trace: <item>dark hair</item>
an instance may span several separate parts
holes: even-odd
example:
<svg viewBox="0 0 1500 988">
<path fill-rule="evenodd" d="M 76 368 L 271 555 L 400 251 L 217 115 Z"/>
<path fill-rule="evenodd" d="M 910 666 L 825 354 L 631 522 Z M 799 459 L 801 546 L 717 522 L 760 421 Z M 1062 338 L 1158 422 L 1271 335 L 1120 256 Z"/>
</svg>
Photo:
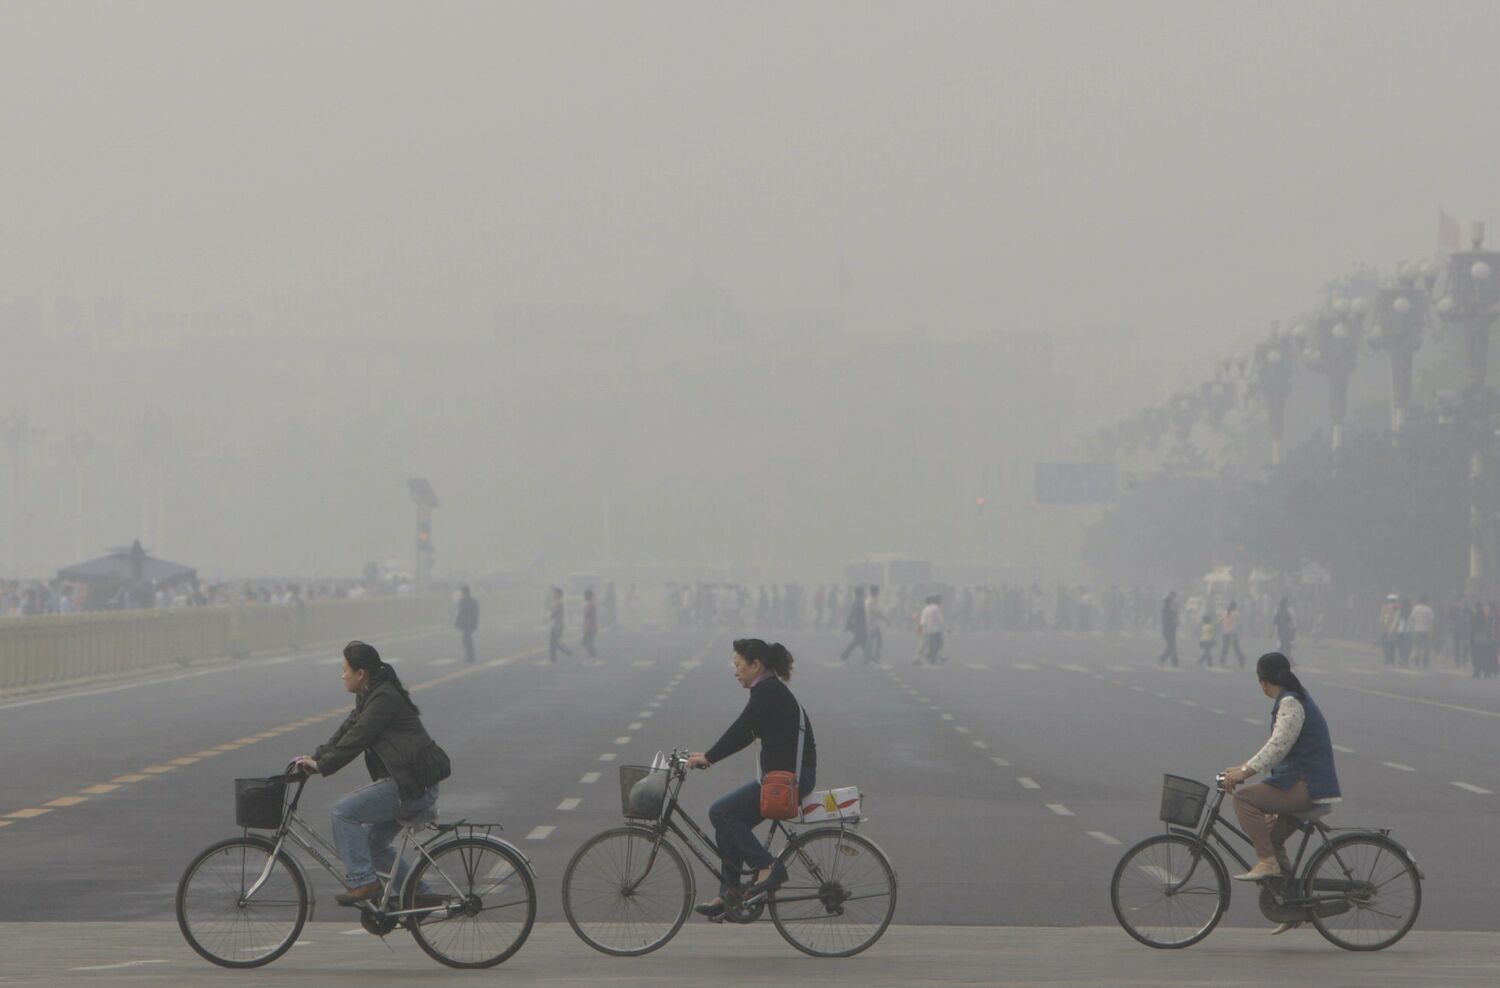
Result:
<svg viewBox="0 0 1500 988">
<path fill-rule="evenodd" d="M 408 691 L 401 682 L 394 668 L 383 661 L 378 652 L 373 646 L 361 641 L 355 640 L 348 642 L 343 651 L 343 657 L 350 667 L 358 671 L 365 671 L 369 673 L 371 683 L 383 680 L 388 681 L 394 686 L 412 708 L 413 712 L 420 715 L 420 710 L 412 700 Z"/>
<path fill-rule="evenodd" d="M 1260 681 L 1272 683 L 1286 692 L 1292 693 L 1302 699 L 1306 699 L 1306 691 L 1298 678 L 1291 670 L 1289 659 L 1281 652 L 1269 652 L 1264 654 L 1257 660 L 1256 669 L 1257 676 Z"/>
<path fill-rule="evenodd" d="M 782 643 L 768 643 L 760 639 L 738 639 L 733 642 L 733 650 L 747 662 L 760 662 L 780 679 L 786 682 L 791 677 L 794 658 Z"/>
</svg>

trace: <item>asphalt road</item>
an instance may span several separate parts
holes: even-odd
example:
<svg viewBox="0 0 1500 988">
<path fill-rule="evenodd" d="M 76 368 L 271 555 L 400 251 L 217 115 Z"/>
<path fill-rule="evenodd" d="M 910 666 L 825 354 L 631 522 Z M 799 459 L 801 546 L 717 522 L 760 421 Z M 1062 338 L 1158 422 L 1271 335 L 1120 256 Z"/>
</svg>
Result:
<svg viewBox="0 0 1500 988">
<path fill-rule="evenodd" d="M 957 634 L 942 668 L 913 667 L 906 637 L 887 635 L 888 666 L 838 663 L 843 636 L 807 630 L 779 635 L 798 657 L 792 686 L 810 711 L 819 739 L 819 785 L 860 785 L 870 818 L 861 829 L 891 857 L 901 881 L 898 925 L 1113 927 L 1107 881 L 1124 847 L 1161 829 L 1156 816 L 1162 772 L 1204 778 L 1251 755 L 1268 733 L 1269 705 L 1248 671 L 1157 668 L 1157 646 L 1148 636 Z M 270 773 L 325 739 L 349 706 L 332 652 L 296 655 L 0 702 L 0 749 L 6 752 L 5 786 L 0 794 L 0 922 L 171 921 L 175 882 L 196 850 L 234 832 L 232 778 Z M 466 666 L 452 632 L 410 636 L 384 646 L 455 764 L 439 803 L 442 817 L 500 822 L 540 871 L 541 922 L 560 921 L 559 884 L 567 859 L 585 838 L 619 820 L 617 765 L 648 762 L 658 749 L 708 746 L 739 711 L 745 696 L 729 673 L 731 629 L 614 630 L 600 635 L 601 665 L 586 665 L 576 656 L 547 664 L 538 630 L 484 630 L 479 665 Z M 1449 673 L 1385 671 L 1366 649 L 1309 646 L 1297 661 L 1331 723 L 1345 795 L 1330 824 L 1384 826 L 1415 853 L 1427 876 L 1418 931 L 1496 931 L 1500 925 L 1493 903 L 1500 867 L 1490 849 L 1500 813 L 1500 684 Z M 685 803 L 701 820 L 711 799 L 751 776 L 750 752 L 689 779 Z M 314 780 L 303 803 L 307 816 L 325 827 L 331 801 L 366 781 L 358 761 L 333 778 Z M 1231 904 L 1226 926 L 1265 927 L 1251 896 L 1241 892 Z M 343 921 L 332 901 L 336 881 L 314 873 L 318 920 Z M 1299 934 L 1302 949 L 1335 951 L 1310 930 Z M 1119 933 L 1119 950 L 1144 952 Z"/>
</svg>

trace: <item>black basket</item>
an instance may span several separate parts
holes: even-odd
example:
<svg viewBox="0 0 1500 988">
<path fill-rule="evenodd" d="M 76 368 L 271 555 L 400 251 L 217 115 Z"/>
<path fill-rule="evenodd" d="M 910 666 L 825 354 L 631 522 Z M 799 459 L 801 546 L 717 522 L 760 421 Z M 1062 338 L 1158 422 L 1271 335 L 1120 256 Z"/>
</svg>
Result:
<svg viewBox="0 0 1500 988">
<path fill-rule="evenodd" d="M 622 765 L 619 769 L 619 776 L 623 815 L 630 819 L 658 820 L 665 804 L 668 778 L 667 770 L 658 768 L 654 769 L 646 766 Z"/>
<path fill-rule="evenodd" d="M 244 828 L 265 829 L 277 829 L 282 823 L 287 784 L 284 780 L 269 780 L 265 778 L 235 779 L 235 805 L 237 825 Z"/>
<path fill-rule="evenodd" d="M 1202 814 L 1210 787 L 1195 780 L 1167 774 L 1164 778 L 1159 819 L 1167 823 L 1189 828 L 1196 827 Z"/>
</svg>

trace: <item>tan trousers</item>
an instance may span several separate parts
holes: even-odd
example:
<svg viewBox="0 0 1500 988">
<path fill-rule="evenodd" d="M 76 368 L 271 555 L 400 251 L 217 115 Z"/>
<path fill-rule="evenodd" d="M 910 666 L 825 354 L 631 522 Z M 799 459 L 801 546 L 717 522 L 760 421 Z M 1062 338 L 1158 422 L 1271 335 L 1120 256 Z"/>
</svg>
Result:
<svg viewBox="0 0 1500 988">
<path fill-rule="evenodd" d="M 1281 789 L 1266 783 L 1239 786 L 1234 792 L 1233 806 L 1241 827 L 1251 839 L 1258 859 L 1265 860 L 1274 856 L 1285 872 L 1290 872 L 1291 865 L 1285 850 L 1285 843 L 1300 827 L 1301 821 L 1290 814 L 1308 810 L 1313 806 L 1305 780 L 1299 780 L 1291 789 Z"/>
</svg>

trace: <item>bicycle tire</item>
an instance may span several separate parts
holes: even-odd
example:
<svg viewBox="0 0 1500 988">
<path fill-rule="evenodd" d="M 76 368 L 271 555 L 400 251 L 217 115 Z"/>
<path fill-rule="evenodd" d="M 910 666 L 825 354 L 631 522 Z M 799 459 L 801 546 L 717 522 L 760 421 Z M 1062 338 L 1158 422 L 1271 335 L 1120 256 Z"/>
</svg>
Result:
<svg viewBox="0 0 1500 988">
<path fill-rule="evenodd" d="M 1320 894 L 1319 883 L 1356 882 L 1373 886 L 1369 894 L 1348 897 L 1349 909 L 1330 915 L 1320 915 L 1318 910 L 1313 910 L 1312 921 L 1323 937 L 1340 948 L 1352 951 L 1371 951 L 1385 949 L 1402 939 L 1415 923 L 1421 907 L 1421 875 L 1415 864 L 1402 846 L 1379 833 L 1340 835 L 1319 851 L 1308 866 L 1303 893 L 1309 896 Z M 1388 914 L 1392 908 L 1407 908 L 1391 931 L 1374 939 L 1357 939 L 1361 916 Z M 1408 889 L 1409 906 L 1402 907 L 1402 888 Z M 1389 859 L 1391 871 L 1384 870 L 1383 859 Z M 1368 854 L 1360 854 L 1360 846 L 1371 849 Z M 1352 927 L 1344 917 L 1356 917 Z M 1324 874 L 1330 866 L 1335 870 L 1332 874 Z M 1376 933 L 1373 921 L 1368 933 Z"/>
<path fill-rule="evenodd" d="M 571 858 L 564 872 L 562 894 L 564 914 L 575 933 L 592 948 L 613 956 L 641 956 L 662 947 L 679 931 L 691 911 L 694 880 L 680 852 L 672 843 L 646 827 L 622 826 L 601 832 L 585 842 Z M 637 874 L 649 859 L 652 844 L 660 848 L 656 859 L 651 861 L 649 874 Z M 644 914 L 648 908 L 661 914 L 648 922 Z M 643 895 L 641 888 L 651 886 Z"/>
<path fill-rule="evenodd" d="M 768 897 L 768 908 L 774 925 L 786 941 L 806 955 L 821 957 L 852 957 L 877 942 L 891 923 L 899 891 L 896 874 L 884 852 L 871 841 L 851 831 L 828 827 L 805 832 L 790 840 L 777 859 L 787 871 L 788 881 Z"/>
<path fill-rule="evenodd" d="M 1157 949 L 1181 949 L 1200 942 L 1217 926 L 1227 909 L 1230 897 L 1229 877 L 1224 865 L 1212 848 L 1191 836 L 1174 832 L 1155 835 L 1139 842 L 1126 851 L 1114 870 L 1110 885 L 1111 906 L 1117 921 L 1130 936 L 1142 944 Z M 1188 918 L 1197 902 L 1207 908 L 1206 919 L 1188 920 L 1183 935 L 1169 938 L 1140 922 L 1151 915 L 1165 914 L 1165 923 L 1173 918 L 1173 907 L 1178 897 L 1190 891 L 1195 897 L 1183 900 L 1176 913 Z M 1194 861 L 1207 863 L 1213 885 L 1186 887 L 1199 866 Z M 1134 876 L 1138 870 L 1151 881 L 1142 881 Z M 1175 891 L 1168 892 L 1168 885 L 1179 885 Z M 1152 896 L 1159 893 L 1159 902 Z"/>
<path fill-rule="evenodd" d="M 421 857 L 403 883 L 403 910 L 416 909 L 415 900 L 425 880 L 435 895 L 447 896 L 449 905 L 423 916 L 406 916 L 406 925 L 419 946 L 433 959 L 452 968 L 471 969 L 494 967 L 511 957 L 523 946 L 533 928 L 537 910 L 537 895 L 530 868 L 523 857 L 506 843 L 492 838 L 469 836 L 450 839 L 428 849 L 429 857 Z M 486 938 L 482 921 L 487 916 L 494 935 Z M 459 948 L 467 948 L 470 952 L 460 956 Z"/>
<path fill-rule="evenodd" d="M 310 902 L 307 885 L 300 867 L 283 851 L 277 852 L 275 843 L 266 837 L 248 835 L 221 840 L 200 852 L 186 868 L 178 884 L 174 907 L 180 931 L 192 949 L 206 960 L 225 968 L 254 968 L 278 959 L 295 943 L 307 920 Z M 274 860 L 266 882 L 248 904 L 243 899 L 243 892 L 258 879 L 268 860 Z M 251 908 L 264 912 L 267 918 L 257 922 Z"/>
</svg>

